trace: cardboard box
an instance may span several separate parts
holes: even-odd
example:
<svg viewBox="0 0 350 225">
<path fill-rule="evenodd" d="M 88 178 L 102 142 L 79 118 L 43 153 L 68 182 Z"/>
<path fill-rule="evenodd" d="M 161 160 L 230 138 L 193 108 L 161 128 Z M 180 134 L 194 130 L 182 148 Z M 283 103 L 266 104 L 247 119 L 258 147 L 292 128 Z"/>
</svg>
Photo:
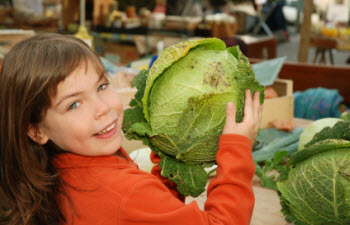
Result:
<svg viewBox="0 0 350 225">
<path fill-rule="evenodd" d="M 293 84 L 293 80 L 280 79 L 276 79 L 272 87 L 277 93 L 279 97 L 265 100 L 264 103 L 261 122 L 260 127 L 262 129 L 271 127 L 270 122 L 275 121 L 273 120 L 291 121 L 293 120 L 294 112 Z"/>
</svg>

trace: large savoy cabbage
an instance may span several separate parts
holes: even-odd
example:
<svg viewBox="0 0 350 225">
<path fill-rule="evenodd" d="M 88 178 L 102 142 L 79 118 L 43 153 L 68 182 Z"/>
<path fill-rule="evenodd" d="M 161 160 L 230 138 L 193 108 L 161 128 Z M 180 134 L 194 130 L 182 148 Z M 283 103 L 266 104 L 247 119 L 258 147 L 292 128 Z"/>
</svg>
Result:
<svg viewBox="0 0 350 225">
<path fill-rule="evenodd" d="M 293 154 L 288 161 L 288 165 L 287 170 L 283 171 L 277 183 L 278 191 L 281 199 L 282 211 L 285 214 L 287 221 L 297 225 L 343 225 L 350 224 L 350 122 L 339 121 L 332 127 L 326 127 L 314 135 L 311 141 L 306 144 L 305 148 Z"/>
<path fill-rule="evenodd" d="M 215 38 L 209 38 L 192 41 L 180 42 L 164 50 L 159 56 L 149 71 L 141 71 L 133 81 L 133 86 L 137 87 L 138 91 L 135 97 L 130 103 L 131 109 L 125 110 L 123 129 L 128 139 L 137 139 L 142 141 L 161 157 L 160 165 L 163 175 L 176 183 L 179 191 L 184 195 L 197 196 L 203 192 L 208 177 L 203 167 L 215 164 L 215 158 L 218 148 L 218 139 L 222 132 L 225 121 L 225 107 L 228 101 L 233 101 L 237 109 L 237 122 L 241 121 L 243 117 L 244 101 L 244 94 L 246 89 L 250 89 L 252 93 L 259 91 L 261 97 L 260 101 L 263 102 L 264 96 L 264 87 L 258 83 L 248 60 L 237 47 L 226 48 L 224 42 Z"/>
</svg>

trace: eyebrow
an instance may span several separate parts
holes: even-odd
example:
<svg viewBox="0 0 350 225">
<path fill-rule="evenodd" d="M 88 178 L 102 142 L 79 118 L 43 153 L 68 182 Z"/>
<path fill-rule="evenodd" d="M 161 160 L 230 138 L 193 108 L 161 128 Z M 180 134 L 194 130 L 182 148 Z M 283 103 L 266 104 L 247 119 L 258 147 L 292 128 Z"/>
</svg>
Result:
<svg viewBox="0 0 350 225">
<path fill-rule="evenodd" d="M 79 92 L 75 92 L 67 95 L 63 97 L 62 98 L 57 104 L 54 105 L 57 107 L 64 101 L 69 98 L 77 96 L 83 93 L 83 91 L 77 91 Z M 106 79 L 104 75 L 101 75 L 99 79 L 97 80 L 95 84 L 97 84 L 101 82 L 101 80 Z"/>
</svg>

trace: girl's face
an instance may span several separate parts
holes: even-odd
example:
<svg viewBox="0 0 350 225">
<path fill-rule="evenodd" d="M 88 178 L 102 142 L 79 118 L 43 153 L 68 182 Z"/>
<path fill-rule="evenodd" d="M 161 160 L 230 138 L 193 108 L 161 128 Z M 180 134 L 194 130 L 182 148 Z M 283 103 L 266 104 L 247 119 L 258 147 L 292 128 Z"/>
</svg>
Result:
<svg viewBox="0 0 350 225">
<path fill-rule="evenodd" d="M 42 134 L 41 140 L 41 144 L 45 143 L 49 140 L 53 141 L 59 147 L 64 150 L 81 155 L 89 156 L 108 155 L 113 154 L 120 148 L 121 144 L 123 113 L 123 109 L 121 101 L 119 97 L 110 86 L 106 78 L 99 76 L 92 65 L 92 63 L 88 63 L 87 70 L 85 64 L 82 64 L 76 69 L 62 82 L 57 87 L 57 94 L 52 100 L 52 104 L 43 120 L 39 125 L 39 130 Z"/>
</svg>

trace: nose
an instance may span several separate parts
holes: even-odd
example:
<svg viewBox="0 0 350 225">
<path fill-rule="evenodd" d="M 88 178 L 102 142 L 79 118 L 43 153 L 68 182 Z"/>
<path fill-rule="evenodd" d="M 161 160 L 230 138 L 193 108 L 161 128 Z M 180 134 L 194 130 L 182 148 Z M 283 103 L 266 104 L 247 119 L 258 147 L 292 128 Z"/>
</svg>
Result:
<svg viewBox="0 0 350 225">
<path fill-rule="evenodd" d="M 105 115 L 109 113 L 107 112 L 110 112 L 111 108 L 107 101 L 100 96 L 96 96 L 94 103 L 95 103 L 95 108 L 96 112 L 95 114 L 96 118 L 100 118 L 100 117 Z"/>
</svg>

